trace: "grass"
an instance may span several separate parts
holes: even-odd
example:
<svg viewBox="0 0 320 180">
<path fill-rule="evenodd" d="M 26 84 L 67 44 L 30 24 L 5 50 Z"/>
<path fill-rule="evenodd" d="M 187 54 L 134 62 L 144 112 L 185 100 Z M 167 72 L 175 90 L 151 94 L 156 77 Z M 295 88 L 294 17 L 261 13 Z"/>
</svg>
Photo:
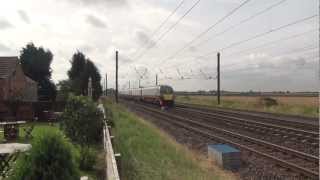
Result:
<svg viewBox="0 0 320 180">
<path fill-rule="evenodd" d="M 175 102 L 196 104 L 217 107 L 231 108 L 248 110 L 268 112 L 274 113 L 278 113 L 292 115 L 296 115 L 310 117 L 318 117 L 319 109 L 318 104 L 319 106 L 318 97 L 270 97 L 278 101 L 278 105 L 270 106 L 268 107 L 263 104 L 260 97 L 242 96 L 222 96 L 220 105 L 217 104 L 216 96 L 177 96 Z"/>
<path fill-rule="evenodd" d="M 149 123 L 129 112 L 123 106 L 107 103 L 106 106 L 111 108 L 113 113 L 115 126 L 112 132 L 115 137 L 115 153 L 121 153 L 120 175 L 122 179 L 143 180 L 164 180 L 162 179 L 171 180 L 202 180 L 210 179 L 214 180 L 223 179 L 235 179 L 231 173 L 226 173 L 216 167 L 213 170 L 209 165 L 205 158 L 195 154 L 176 142 L 153 125 Z"/>
<path fill-rule="evenodd" d="M 57 131 L 59 131 L 58 124 L 54 124 L 50 125 L 47 123 L 35 123 L 35 126 L 32 132 L 32 136 L 35 137 L 46 132 L 49 129 L 53 129 Z M 29 141 L 33 139 L 26 139 L 25 136 L 25 131 L 22 129 L 29 126 L 31 126 L 31 123 L 29 123 L 22 126 L 19 126 L 19 134 L 18 139 L 14 142 L 25 143 L 29 143 L 31 142 Z M 4 134 L 2 131 L 0 134 L 0 142 L 3 142 L 4 140 Z M 0 129 L 3 130 L 3 128 Z"/>
<path fill-rule="evenodd" d="M 19 128 L 19 138 L 14 142 L 25 143 L 31 143 L 31 141 L 38 136 L 42 134 L 44 134 L 50 130 L 56 131 L 60 131 L 59 126 L 59 124 L 57 123 L 51 125 L 48 123 L 35 123 L 35 126 L 32 132 L 32 136 L 35 137 L 31 139 L 25 139 L 25 133 L 22 128 L 26 127 L 27 126 L 31 126 L 31 122 Z M 93 146 L 92 147 L 95 152 L 96 155 L 97 153 L 97 160 L 92 170 L 88 171 L 80 171 L 81 176 L 88 176 L 90 180 L 94 180 L 98 179 L 103 175 L 105 166 L 104 165 L 104 152 L 102 144 L 97 145 Z M 79 148 L 76 144 L 75 147 L 75 153 L 79 154 Z M 0 142 L 3 142 L 4 138 L 2 133 L 0 133 Z"/>
</svg>

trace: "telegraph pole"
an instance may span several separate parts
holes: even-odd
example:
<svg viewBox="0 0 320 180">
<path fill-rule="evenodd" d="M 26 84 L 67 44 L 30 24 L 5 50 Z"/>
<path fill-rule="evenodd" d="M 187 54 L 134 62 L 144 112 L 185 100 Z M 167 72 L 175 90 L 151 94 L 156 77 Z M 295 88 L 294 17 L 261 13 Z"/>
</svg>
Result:
<svg viewBox="0 0 320 180">
<path fill-rule="evenodd" d="M 142 79 L 139 79 L 139 88 L 141 87 L 140 84 L 140 80 Z"/>
<path fill-rule="evenodd" d="M 108 90 L 107 85 L 107 74 L 106 72 L 105 83 L 105 96 L 107 96 L 107 88 Z"/>
<path fill-rule="evenodd" d="M 118 103 L 118 51 L 116 51 L 116 92 L 115 93 L 116 103 Z"/>
<path fill-rule="evenodd" d="M 217 56 L 217 97 L 218 105 L 220 105 L 220 54 L 218 51 Z"/>
<path fill-rule="evenodd" d="M 130 88 L 130 79 L 129 81 L 129 90 Z"/>
<path fill-rule="evenodd" d="M 158 84 L 158 75 L 156 73 L 156 87 Z"/>
</svg>

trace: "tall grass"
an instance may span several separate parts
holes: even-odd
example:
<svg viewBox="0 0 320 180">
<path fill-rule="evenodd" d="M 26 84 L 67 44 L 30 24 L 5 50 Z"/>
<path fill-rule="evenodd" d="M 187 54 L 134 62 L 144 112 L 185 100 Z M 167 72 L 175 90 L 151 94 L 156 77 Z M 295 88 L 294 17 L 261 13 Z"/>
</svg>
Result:
<svg viewBox="0 0 320 180">
<path fill-rule="evenodd" d="M 319 111 L 318 104 L 310 101 L 310 97 L 306 97 L 306 101 L 303 101 L 303 97 L 299 98 L 299 100 L 302 103 L 297 102 L 296 97 L 272 97 L 278 101 L 278 105 L 272 106 L 266 106 L 259 101 L 259 97 L 230 96 L 222 97 L 221 103 L 219 106 L 215 96 L 177 96 L 176 102 L 196 104 L 217 107 L 231 108 L 249 110 L 277 113 L 292 115 L 296 115 L 310 117 L 318 117 Z M 289 99 L 293 98 L 293 100 Z"/>
<path fill-rule="evenodd" d="M 162 180 L 166 179 L 171 180 L 204 180 L 211 179 L 215 180 L 220 179 L 231 179 L 232 175 L 223 175 L 218 171 L 213 172 L 201 165 L 201 163 L 196 161 L 195 155 L 182 146 L 175 142 L 166 135 L 165 135 L 158 129 L 149 123 L 126 111 L 122 106 L 107 104 L 106 106 L 111 107 L 114 115 L 115 129 L 112 131 L 116 138 L 115 141 L 115 151 L 121 153 L 121 158 L 120 171 L 122 179 L 143 180 Z"/>
</svg>

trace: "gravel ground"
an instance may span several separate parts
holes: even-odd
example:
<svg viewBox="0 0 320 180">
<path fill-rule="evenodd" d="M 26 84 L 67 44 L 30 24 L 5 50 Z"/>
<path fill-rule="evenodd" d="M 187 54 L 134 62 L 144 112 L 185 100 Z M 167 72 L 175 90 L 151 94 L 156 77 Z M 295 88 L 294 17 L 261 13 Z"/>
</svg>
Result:
<svg viewBox="0 0 320 180">
<path fill-rule="evenodd" d="M 240 176 L 241 179 L 248 180 L 304 180 L 308 178 L 299 176 L 296 173 L 287 171 L 287 170 L 276 165 L 272 162 L 264 158 L 259 157 L 251 153 L 246 151 L 242 151 L 241 157 L 242 161 L 242 166 L 238 172 L 233 172 Z M 207 154 L 207 145 L 209 144 L 220 143 L 218 142 L 201 136 L 188 130 L 176 126 L 172 126 L 172 125 L 165 121 L 160 121 L 156 118 L 146 114 L 138 112 L 137 113 L 131 105 L 129 109 L 133 112 L 147 120 L 151 121 L 153 123 L 161 129 L 169 134 L 173 138 L 178 142 L 186 146 L 191 149 L 200 153 Z"/>
</svg>

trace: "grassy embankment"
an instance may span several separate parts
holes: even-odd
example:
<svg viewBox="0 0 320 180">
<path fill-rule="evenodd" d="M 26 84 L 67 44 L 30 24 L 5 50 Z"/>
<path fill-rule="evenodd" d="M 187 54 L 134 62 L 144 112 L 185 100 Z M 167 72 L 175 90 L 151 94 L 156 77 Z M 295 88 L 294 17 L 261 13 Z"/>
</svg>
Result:
<svg viewBox="0 0 320 180">
<path fill-rule="evenodd" d="M 177 96 L 175 102 L 196 104 L 217 107 L 231 108 L 248 110 L 261 111 L 275 113 L 279 113 L 293 115 L 297 115 L 311 117 L 318 117 L 319 109 L 319 104 L 318 97 L 270 97 L 278 101 L 278 105 L 270 106 L 268 107 L 263 104 L 260 97 L 242 96 L 221 96 L 221 103 L 220 107 L 217 103 L 216 96 Z"/>
<path fill-rule="evenodd" d="M 212 179 L 216 180 L 221 179 L 235 179 L 231 173 L 225 172 L 216 167 L 210 167 L 208 162 L 204 157 L 189 150 L 176 142 L 166 134 L 150 123 L 127 111 L 124 107 L 109 102 L 105 104 L 107 107 L 111 107 L 113 114 L 115 126 L 113 129 L 113 135 L 115 135 L 115 152 L 121 153 L 121 164 L 120 166 L 122 179 L 145 180 L 156 179 L 163 180 L 181 180 L 179 179 L 188 180 L 201 180 Z"/>
<path fill-rule="evenodd" d="M 49 131 L 60 131 L 59 125 L 56 123 L 52 125 L 50 125 L 47 123 L 36 123 L 32 133 L 33 138 L 29 140 L 25 138 L 25 133 L 22 128 L 24 127 L 19 127 L 19 138 L 14 142 L 25 143 L 32 143 L 32 140 L 44 134 Z M 93 146 L 93 150 L 95 151 L 97 155 L 97 159 L 96 163 L 93 168 L 93 170 L 87 171 L 80 171 L 81 176 L 88 176 L 90 180 L 94 180 L 98 179 L 97 172 L 105 171 L 104 170 L 104 154 L 102 144 L 100 145 Z M 4 140 L 3 133 L 4 132 L 0 133 L 0 140 L 1 144 Z M 73 152 L 79 155 L 79 147 L 75 146 L 75 151 Z M 29 124 L 25 126 L 29 126 L 32 124 Z M 4 128 L 0 128 L 1 131 Z"/>
</svg>

